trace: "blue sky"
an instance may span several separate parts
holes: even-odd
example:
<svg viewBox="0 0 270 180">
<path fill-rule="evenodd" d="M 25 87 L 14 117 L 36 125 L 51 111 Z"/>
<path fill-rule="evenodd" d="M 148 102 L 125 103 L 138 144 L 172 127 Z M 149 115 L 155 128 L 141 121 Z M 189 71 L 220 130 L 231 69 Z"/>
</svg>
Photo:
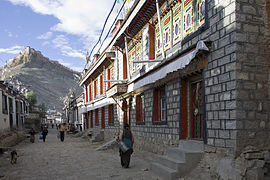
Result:
<svg viewBox="0 0 270 180">
<path fill-rule="evenodd" d="M 9 59 L 14 57 L 27 46 L 29 46 L 39 51 L 41 51 L 44 56 L 52 60 L 57 60 L 62 64 L 76 71 L 82 71 L 85 64 L 85 56 L 86 52 L 91 50 L 92 46 L 96 43 L 107 15 L 115 0 L 104 0 L 100 1 L 92 0 L 0 0 L 0 66 L 3 66 Z M 106 27 L 108 30 L 116 15 L 117 11 L 122 4 L 118 3 L 111 16 Z M 108 32 L 104 31 L 104 36 Z"/>
</svg>

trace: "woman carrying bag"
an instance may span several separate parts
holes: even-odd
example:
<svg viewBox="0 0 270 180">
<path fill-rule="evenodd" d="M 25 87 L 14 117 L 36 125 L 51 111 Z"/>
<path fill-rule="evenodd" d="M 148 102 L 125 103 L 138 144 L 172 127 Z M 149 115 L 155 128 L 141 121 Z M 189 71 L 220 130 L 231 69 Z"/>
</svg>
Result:
<svg viewBox="0 0 270 180">
<path fill-rule="evenodd" d="M 121 150 L 121 148 L 119 148 L 119 151 L 121 159 L 121 163 L 122 167 L 127 168 L 129 167 L 131 154 L 133 153 L 133 150 L 134 138 L 131 132 L 128 124 L 124 124 L 124 128 L 123 131 L 120 131 L 119 138 L 120 141 L 123 141 L 128 148 L 128 150 L 124 152 L 124 151 Z"/>
</svg>

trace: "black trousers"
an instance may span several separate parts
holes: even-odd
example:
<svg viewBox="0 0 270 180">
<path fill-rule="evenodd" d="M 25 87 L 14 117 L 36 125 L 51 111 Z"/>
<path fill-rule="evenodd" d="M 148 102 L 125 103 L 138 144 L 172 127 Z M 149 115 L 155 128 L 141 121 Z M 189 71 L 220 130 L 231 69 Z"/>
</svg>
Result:
<svg viewBox="0 0 270 180">
<path fill-rule="evenodd" d="M 43 135 L 43 141 L 44 143 L 46 139 L 46 135 Z"/>
<path fill-rule="evenodd" d="M 64 139 L 64 131 L 60 131 L 60 139 L 63 143 Z"/>
<path fill-rule="evenodd" d="M 132 150 L 130 149 L 125 152 L 125 154 L 120 148 L 119 151 L 121 159 L 121 163 L 122 167 L 127 168 L 129 167 L 131 154 L 132 154 Z"/>
</svg>

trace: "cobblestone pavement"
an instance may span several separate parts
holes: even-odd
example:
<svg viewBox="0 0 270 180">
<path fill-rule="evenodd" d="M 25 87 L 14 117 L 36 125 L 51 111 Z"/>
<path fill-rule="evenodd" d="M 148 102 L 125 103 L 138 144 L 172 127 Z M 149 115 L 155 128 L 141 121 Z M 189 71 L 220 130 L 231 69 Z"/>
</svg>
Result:
<svg viewBox="0 0 270 180">
<path fill-rule="evenodd" d="M 5 179 L 16 180 L 32 180 L 36 179 L 40 180 L 68 179 L 72 180 L 81 179 L 108 179 L 149 180 L 161 179 L 149 171 L 151 161 L 154 157 L 154 155 L 149 153 L 135 152 L 133 154 L 131 160 L 130 168 L 126 169 L 122 168 L 120 164 L 119 152 L 115 149 L 103 151 L 95 151 L 95 149 L 99 144 L 90 144 L 88 141 L 81 138 L 77 138 L 70 136 L 65 136 L 65 141 L 61 142 L 56 135 L 56 129 L 50 129 L 45 143 L 37 138 L 37 134 L 35 143 L 30 143 L 28 138 L 14 148 L 16 149 L 19 157 L 16 165 L 11 165 L 9 161 L 9 153 L 6 153 L 0 156 L 0 179 L 7 180 Z"/>
</svg>

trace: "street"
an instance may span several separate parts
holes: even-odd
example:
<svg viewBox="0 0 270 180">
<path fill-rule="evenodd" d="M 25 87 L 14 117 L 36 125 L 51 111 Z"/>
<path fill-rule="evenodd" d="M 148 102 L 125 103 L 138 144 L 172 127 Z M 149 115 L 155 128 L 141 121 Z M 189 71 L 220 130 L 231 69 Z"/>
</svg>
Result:
<svg viewBox="0 0 270 180">
<path fill-rule="evenodd" d="M 41 140 L 39 140 L 39 134 L 36 134 L 35 143 L 30 143 L 28 138 L 14 148 L 16 149 L 19 157 L 16 165 L 11 165 L 9 159 L 9 151 L 0 156 L 0 179 L 11 179 L 9 180 L 18 179 L 22 180 L 37 179 L 116 179 L 138 179 L 142 180 L 145 179 L 149 180 L 160 179 L 149 171 L 150 165 L 153 155 L 135 151 L 131 159 L 130 169 L 121 168 L 119 154 L 117 149 L 113 149 L 104 151 L 95 151 L 95 148 L 101 144 L 91 144 L 85 139 L 73 137 L 72 135 L 65 135 L 65 141 L 61 142 L 57 137 L 57 133 L 56 129 L 50 129 L 45 143 Z"/>
</svg>

